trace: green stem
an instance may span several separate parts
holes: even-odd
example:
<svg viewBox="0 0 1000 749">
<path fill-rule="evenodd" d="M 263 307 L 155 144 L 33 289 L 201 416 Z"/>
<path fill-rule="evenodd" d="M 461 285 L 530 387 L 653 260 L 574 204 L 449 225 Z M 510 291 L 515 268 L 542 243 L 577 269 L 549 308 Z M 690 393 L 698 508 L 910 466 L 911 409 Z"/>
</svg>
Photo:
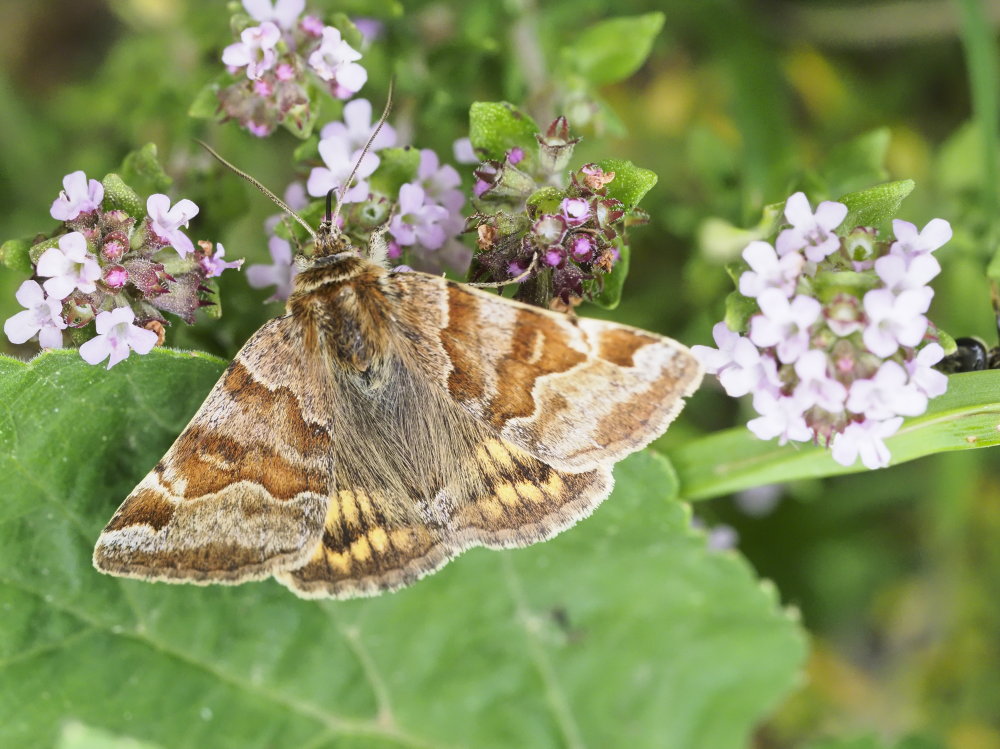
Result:
<svg viewBox="0 0 1000 749">
<path fill-rule="evenodd" d="M 707 436 L 666 452 L 679 476 L 681 497 L 688 500 L 706 499 L 762 485 L 808 478 L 817 478 L 867 470 L 858 462 L 848 468 L 833 461 L 828 450 L 812 445 L 791 444 L 779 447 L 776 442 L 759 440 L 745 428 L 736 428 Z M 894 465 L 939 452 L 1000 445 L 1000 369 L 950 376 L 948 393 L 932 400 L 927 412 L 906 421 L 896 435 L 886 440 Z"/>
</svg>

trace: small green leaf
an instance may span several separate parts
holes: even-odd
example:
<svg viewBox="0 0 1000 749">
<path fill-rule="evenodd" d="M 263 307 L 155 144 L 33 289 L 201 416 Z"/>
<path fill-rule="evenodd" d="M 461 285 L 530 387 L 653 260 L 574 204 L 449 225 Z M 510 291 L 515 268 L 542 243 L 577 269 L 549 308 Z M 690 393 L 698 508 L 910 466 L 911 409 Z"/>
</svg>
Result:
<svg viewBox="0 0 1000 749">
<path fill-rule="evenodd" d="M 220 102 L 218 97 L 218 93 L 220 89 L 220 81 L 217 79 L 208 83 L 199 90 L 191 104 L 188 111 L 188 115 L 193 118 L 200 119 L 211 119 L 213 120 L 221 118 Z"/>
<path fill-rule="evenodd" d="M 382 149 L 378 153 L 380 162 L 378 167 L 369 179 L 372 189 L 385 195 L 391 200 L 395 200 L 402 185 L 412 181 L 416 178 L 420 160 L 420 153 L 418 149 L 408 146 Z"/>
<path fill-rule="evenodd" d="M 846 194 L 837 200 L 848 207 L 848 213 L 840 228 L 845 233 L 858 226 L 878 226 L 896 215 L 902 202 L 916 186 L 912 180 L 900 180 L 879 185 L 868 189 Z"/>
<path fill-rule="evenodd" d="M 596 304 L 607 309 L 615 309 L 620 303 L 624 284 L 629 271 L 630 259 L 630 246 L 619 239 L 614 243 L 621 255 L 609 274 L 604 276 L 604 286 L 601 294 L 594 300 Z"/>
<path fill-rule="evenodd" d="M 568 66 L 579 73 L 595 86 L 605 85 L 625 79 L 639 69 L 650 53 L 654 39 L 659 34 L 664 22 L 664 13 L 654 12 L 642 15 L 616 18 L 597 23 L 583 30 L 572 44 L 562 50 L 562 56 Z"/>
<path fill-rule="evenodd" d="M 101 180 L 104 188 L 104 196 L 103 205 L 106 210 L 121 210 L 141 222 L 146 215 L 146 208 L 140 197 L 132 188 L 128 186 L 117 173 L 109 173 Z"/>
<path fill-rule="evenodd" d="M 744 332 L 748 329 L 750 317 L 759 310 L 755 299 L 746 297 L 738 291 L 734 291 L 726 296 L 724 320 L 731 331 Z"/>
<path fill-rule="evenodd" d="M 487 159 L 503 160 L 508 149 L 519 147 L 525 152 L 525 158 L 530 164 L 535 160 L 538 146 L 535 135 L 539 133 L 539 128 L 531 117 L 514 106 L 505 102 L 474 102 L 470 109 L 470 139 L 474 148 L 484 153 Z"/>
<path fill-rule="evenodd" d="M 58 246 L 60 238 L 65 235 L 59 235 L 54 237 L 42 240 L 32 245 L 29 249 L 29 259 L 31 264 L 36 265 L 41 255 L 48 249 Z"/>
<path fill-rule="evenodd" d="M 774 441 L 760 440 L 743 426 L 688 442 L 668 453 L 681 479 L 681 494 L 686 499 L 704 499 L 767 484 L 865 471 L 862 465 L 843 466 L 833 461 L 828 450 L 811 445 L 789 444 L 781 447 Z M 946 394 L 931 400 L 927 413 L 906 420 L 898 432 L 886 440 L 895 465 L 938 452 L 995 446 L 1000 443 L 1000 369 L 951 375 Z"/>
<path fill-rule="evenodd" d="M 607 193 L 609 197 L 619 200 L 625 207 L 627 211 L 634 209 L 645 195 L 657 182 L 658 178 L 656 174 L 650 170 L 635 166 L 631 161 L 620 159 L 607 159 L 597 163 L 604 172 L 615 172 L 615 179 L 607 184 Z"/>
<path fill-rule="evenodd" d="M 167 175 L 158 161 L 156 144 L 150 143 L 128 154 L 123 161 L 120 172 L 121 179 L 138 194 L 148 196 L 157 193 L 164 193 L 169 189 L 173 182 L 172 178 Z"/>
<path fill-rule="evenodd" d="M 32 238 L 19 238 L 5 241 L 0 248 L 0 258 L 5 266 L 11 270 L 21 273 L 29 273 L 33 271 L 32 262 L 29 255 L 29 252 L 32 246 Z"/>
</svg>

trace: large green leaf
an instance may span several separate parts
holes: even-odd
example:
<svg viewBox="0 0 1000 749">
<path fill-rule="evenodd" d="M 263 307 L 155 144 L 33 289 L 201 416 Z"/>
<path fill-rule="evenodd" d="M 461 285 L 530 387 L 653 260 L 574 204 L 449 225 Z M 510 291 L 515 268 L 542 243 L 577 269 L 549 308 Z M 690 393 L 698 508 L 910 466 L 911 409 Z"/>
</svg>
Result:
<svg viewBox="0 0 1000 749">
<path fill-rule="evenodd" d="M 654 41 L 664 24 L 664 15 L 660 11 L 642 15 L 615 18 L 599 22 L 583 30 L 572 44 L 561 51 L 569 68 L 577 71 L 593 85 L 602 85 L 613 83 L 627 78 L 639 69 L 649 55 Z"/>
<path fill-rule="evenodd" d="M 619 465 L 615 493 L 592 517 L 549 543 L 510 552 L 474 550 L 408 590 L 372 599 L 343 602 L 303 602 L 272 581 L 231 588 L 151 584 L 102 576 L 90 567 L 91 545 L 120 500 L 166 449 L 224 367 L 224 361 L 197 354 L 158 350 L 145 357 L 134 356 L 111 370 L 86 366 L 73 351 L 47 353 L 27 364 L 0 357 L 0 735 L 0 747 L 50 747 L 72 721 L 97 731 L 171 747 L 487 747 L 612 746 L 723 749 L 743 747 L 752 726 L 793 683 L 805 646 L 796 624 L 781 610 L 773 587 L 760 584 L 739 555 L 708 551 L 703 535 L 691 529 L 687 507 L 673 500 L 677 480 L 665 459 L 646 451 Z"/>
<path fill-rule="evenodd" d="M 668 453 L 680 477 L 682 496 L 686 499 L 704 499 L 766 484 L 858 472 L 867 470 L 858 462 L 851 466 L 840 465 L 831 458 L 828 450 L 811 445 L 791 444 L 779 446 L 776 441 L 759 440 L 746 427 L 738 427 L 689 442 Z M 907 420 L 896 434 L 886 440 L 894 465 L 942 451 L 988 447 L 1000 444 L 1000 370 L 951 375 L 947 393 L 931 401 L 926 413 Z"/>
</svg>

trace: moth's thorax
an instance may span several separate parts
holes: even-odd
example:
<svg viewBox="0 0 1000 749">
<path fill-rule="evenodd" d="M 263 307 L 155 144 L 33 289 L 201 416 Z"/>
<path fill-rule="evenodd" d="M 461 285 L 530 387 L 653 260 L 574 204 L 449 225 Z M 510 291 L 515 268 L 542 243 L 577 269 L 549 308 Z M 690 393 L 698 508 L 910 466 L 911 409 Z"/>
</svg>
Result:
<svg viewBox="0 0 1000 749">
<path fill-rule="evenodd" d="M 381 281 L 388 272 L 351 251 L 319 258 L 295 277 L 292 292 L 286 307 L 288 313 L 299 319 L 305 334 L 305 345 L 315 351 L 328 354 L 328 361 L 348 369 L 363 372 L 374 369 L 387 355 L 390 310 Z"/>
</svg>

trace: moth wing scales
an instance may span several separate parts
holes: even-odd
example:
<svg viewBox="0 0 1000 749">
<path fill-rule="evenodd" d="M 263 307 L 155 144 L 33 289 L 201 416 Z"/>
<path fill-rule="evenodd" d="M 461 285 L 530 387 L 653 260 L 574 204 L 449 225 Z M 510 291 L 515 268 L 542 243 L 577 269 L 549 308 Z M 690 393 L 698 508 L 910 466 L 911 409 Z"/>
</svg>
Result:
<svg viewBox="0 0 1000 749">
<path fill-rule="evenodd" d="M 234 583 L 267 577 L 276 570 L 301 565 L 319 542 L 329 497 L 331 425 L 311 399 L 303 400 L 303 389 L 325 389 L 322 375 L 304 353 L 302 332 L 292 317 L 269 320 L 243 347 L 169 451 L 120 506 L 97 541 L 93 559 L 96 569 L 113 575 L 178 582 Z"/>
<path fill-rule="evenodd" d="M 613 322 L 569 316 L 520 303 L 427 274 L 401 273 L 386 277 L 400 299 L 400 325 L 405 339 L 414 341 L 412 357 L 415 366 L 421 367 L 454 401 L 504 439 L 561 470 L 580 471 L 615 463 L 662 434 L 700 382 L 704 369 L 684 345 L 657 334 Z"/>
</svg>

